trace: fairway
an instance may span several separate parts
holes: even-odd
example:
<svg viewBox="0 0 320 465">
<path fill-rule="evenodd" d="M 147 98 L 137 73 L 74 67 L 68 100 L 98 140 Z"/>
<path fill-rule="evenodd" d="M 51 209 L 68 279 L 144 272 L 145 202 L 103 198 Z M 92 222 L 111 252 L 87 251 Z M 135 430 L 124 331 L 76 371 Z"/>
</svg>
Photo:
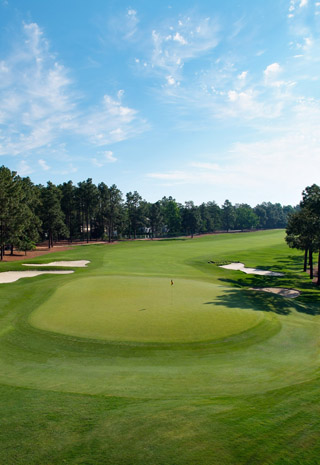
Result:
<svg viewBox="0 0 320 465">
<path fill-rule="evenodd" d="M 70 267 L 71 275 L 47 274 L 0 285 L 0 387 L 1 409 L 0 431 L 5 447 L 0 452 L 0 464 L 18 465 L 208 465 L 318 465 L 320 421 L 320 292 L 302 271 L 303 259 L 301 253 L 286 247 L 283 230 L 158 241 L 135 241 L 75 247 L 71 250 L 52 254 L 31 261 L 40 263 L 42 271 L 51 270 L 50 262 L 88 260 L 87 268 Z M 239 262 L 248 267 L 275 272 L 280 275 L 253 275 L 234 270 L 220 268 L 219 264 Z M 256 291 L 251 288 L 283 288 L 300 290 L 299 298 L 289 299 L 275 294 Z M 0 263 L 0 271 L 27 271 L 27 260 L 22 263 Z"/>
<path fill-rule="evenodd" d="M 108 277 L 83 278 L 65 285 L 58 289 L 48 301 L 33 312 L 29 320 L 32 325 L 42 329 L 75 336 L 127 342 L 156 342 L 175 343 L 208 341 L 222 338 L 242 332 L 256 325 L 265 318 L 264 313 L 237 308 L 229 309 L 225 306 L 215 306 L 216 299 L 223 294 L 224 288 L 207 282 L 179 279 L 172 286 L 169 279 L 140 277 L 138 278 L 106 276 Z"/>
</svg>

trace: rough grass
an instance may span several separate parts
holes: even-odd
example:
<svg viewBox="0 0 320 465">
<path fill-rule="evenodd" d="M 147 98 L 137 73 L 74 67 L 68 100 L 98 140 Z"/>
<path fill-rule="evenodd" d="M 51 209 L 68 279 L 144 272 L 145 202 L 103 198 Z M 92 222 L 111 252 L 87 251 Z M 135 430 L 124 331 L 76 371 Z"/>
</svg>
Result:
<svg viewBox="0 0 320 465">
<path fill-rule="evenodd" d="M 319 292 L 302 272 L 302 255 L 286 248 L 281 230 L 257 233 L 225 235 L 178 241 L 131 242 L 108 246 L 78 247 L 71 251 L 55 254 L 54 259 L 91 259 L 88 269 L 78 269 L 70 276 L 43 276 L 0 286 L 0 360 L 1 438 L 0 463 L 16 465 L 94 465 L 98 464 L 127 465 L 195 465 L 222 464 L 315 465 L 319 463 L 320 392 L 319 372 Z M 113 326 L 113 334 L 118 334 L 118 340 L 107 332 L 100 341 L 96 333 L 83 333 L 90 314 L 85 311 L 76 325 L 76 313 L 68 299 L 77 295 L 96 318 L 100 308 L 93 306 L 96 284 L 109 279 L 112 283 L 114 307 L 119 313 L 118 289 L 130 294 L 120 327 Z M 184 284 L 180 295 L 189 305 L 187 323 L 188 328 L 181 332 L 184 305 L 179 310 L 163 304 L 165 297 L 160 289 L 156 299 L 162 304 L 153 310 L 153 318 L 146 322 L 148 310 L 142 311 L 137 283 L 146 280 L 170 286 L 170 279 Z M 208 316 L 215 311 L 226 324 L 214 329 L 203 326 L 206 337 L 202 339 L 197 307 L 188 303 L 195 285 L 196 295 L 215 289 L 211 299 L 206 295 L 204 309 Z M 242 261 L 247 266 L 284 272 L 284 277 L 261 277 L 223 269 L 210 262 L 225 261 Z M 251 291 L 248 287 L 290 287 L 299 289 L 303 294 L 294 301 L 279 296 Z M 29 324 L 36 315 L 49 325 L 46 332 Z M 258 315 L 258 324 L 240 327 L 247 318 L 242 315 Z M 68 321 L 68 334 L 59 334 L 49 318 L 65 328 Z M 126 324 L 131 300 L 137 318 Z M 0 264 L 1 270 L 26 268 L 18 264 Z M 234 315 L 241 315 L 240 326 L 227 333 L 235 322 Z M 38 259 L 39 264 L 53 261 L 51 256 Z M 158 320 L 155 315 L 164 307 L 164 315 Z M 70 328 L 78 325 L 76 333 L 70 335 Z M 153 293 L 146 304 L 151 308 Z M 128 282 L 135 284 L 129 293 Z M 115 312 L 110 315 L 116 325 Z M 164 329 L 167 337 L 161 339 Z"/>
</svg>

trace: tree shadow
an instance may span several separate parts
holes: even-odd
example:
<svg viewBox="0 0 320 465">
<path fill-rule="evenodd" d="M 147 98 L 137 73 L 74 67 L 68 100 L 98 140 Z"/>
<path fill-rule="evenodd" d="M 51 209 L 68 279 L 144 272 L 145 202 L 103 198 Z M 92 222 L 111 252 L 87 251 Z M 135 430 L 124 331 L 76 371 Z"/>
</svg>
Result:
<svg viewBox="0 0 320 465">
<path fill-rule="evenodd" d="M 234 290 L 230 289 L 230 290 L 225 291 L 223 295 L 218 296 L 216 300 L 209 302 L 205 302 L 204 305 L 227 306 L 225 307 L 233 308 L 248 309 L 256 311 L 272 312 L 283 315 L 288 315 L 292 310 L 293 306 L 291 301 L 275 294 L 252 290 Z"/>
<path fill-rule="evenodd" d="M 278 258 L 277 262 L 283 264 L 281 265 L 282 267 L 284 266 L 290 269 L 291 268 L 298 269 L 302 271 L 303 270 L 304 258 L 303 256 L 295 256 L 297 255 L 291 256 L 292 255 L 285 257 Z"/>
<path fill-rule="evenodd" d="M 277 278 L 276 282 L 274 277 L 268 277 L 253 275 L 246 275 L 244 278 L 236 280 L 228 279 L 219 279 L 229 286 L 238 288 L 234 290 L 228 290 L 215 301 L 206 303 L 207 304 L 224 305 L 231 308 L 246 308 L 261 311 L 271 311 L 278 314 L 287 315 L 294 309 L 298 312 L 315 316 L 320 314 L 320 294 L 311 282 L 299 282 L 286 279 L 281 280 Z M 266 287 L 279 287 L 291 289 L 296 289 L 296 286 L 301 291 L 301 295 L 297 298 L 293 299 L 274 294 L 256 290 L 253 288 L 263 288 Z M 249 287 L 254 289 L 244 289 Z M 241 293 L 238 292 L 241 288 Z"/>
<path fill-rule="evenodd" d="M 288 271 L 283 269 L 283 266 L 279 265 L 280 266 L 264 267 L 255 267 L 258 269 L 263 269 L 269 271 L 281 272 L 284 276 L 246 274 L 240 271 L 239 270 L 238 275 L 235 279 L 235 274 L 229 278 L 222 277 L 218 280 L 234 287 L 255 287 L 253 288 L 262 287 L 282 287 L 291 289 L 297 288 L 304 291 L 313 291 L 315 295 L 319 294 L 316 299 L 320 298 L 320 293 L 316 292 L 319 288 L 310 280 L 308 275 L 302 272 L 299 274 L 295 271 Z"/>
</svg>

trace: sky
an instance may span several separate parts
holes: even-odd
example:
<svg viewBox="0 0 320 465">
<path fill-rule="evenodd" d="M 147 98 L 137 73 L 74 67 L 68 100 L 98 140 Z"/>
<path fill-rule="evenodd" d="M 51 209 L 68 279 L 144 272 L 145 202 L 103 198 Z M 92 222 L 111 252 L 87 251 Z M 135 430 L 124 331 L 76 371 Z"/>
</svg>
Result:
<svg viewBox="0 0 320 465">
<path fill-rule="evenodd" d="M 29 176 L 34 183 L 45 185 L 49 180 L 57 184 L 71 180 L 76 184 L 91 177 L 94 183 L 116 184 L 123 194 L 136 189 L 145 200 L 153 202 L 170 195 L 182 203 L 191 199 L 197 204 L 208 201 L 256 204 L 266 201 L 295 205 L 299 202 L 304 188 L 320 181 L 320 0 L 204 0 L 200 1 L 178 0 L 92 0 L 0 0 L 0 163 L 23 176 Z"/>
</svg>

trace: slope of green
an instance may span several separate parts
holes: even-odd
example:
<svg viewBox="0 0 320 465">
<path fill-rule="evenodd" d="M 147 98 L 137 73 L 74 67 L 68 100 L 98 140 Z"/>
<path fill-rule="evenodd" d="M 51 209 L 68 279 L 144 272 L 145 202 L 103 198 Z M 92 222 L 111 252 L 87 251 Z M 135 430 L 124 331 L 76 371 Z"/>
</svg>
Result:
<svg viewBox="0 0 320 465">
<path fill-rule="evenodd" d="M 57 289 L 52 297 L 31 314 L 29 321 L 33 326 L 50 331 L 77 336 L 125 342 L 153 342 L 180 343 L 216 340 L 245 331 L 261 322 L 264 316 L 263 312 L 255 312 L 251 310 L 236 308 L 231 309 L 224 306 L 214 306 L 212 302 L 223 295 L 224 288 L 206 282 L 178 279 L 171 285 L 170 280 L 165 278 L 105 276 L 99 277 L 83 278 L 73 281 Z"/>
<path fill-rule="evenodd" d="M 0 463 L 19 465 L 102 464 L 120 465 L 263 464 L 317 465 L 319 455 L 320 397 L 319 366 L 320 305 L 319 292 L 302 272 L 302 255 L 287 248 L 281 230 L 256 233 L 214 236 L 182 240 L 125 242 L 119 244 L 82 246 L 54 255 L 54 259 L 88 259 L 92 263 L 85 269 L 76 269 L 74 274 L 63 276 L 45 276 L 0 285 L 0 387 L 1 409 L 0 432 L 4 446 L 0 451 Z M 208 261 L 242 261 L 248 266 L 284 272 L 286 276 L 265 278 L 222 269 Z M 263 286 L 298 288 L 303 293 L 296 301 L 248 289 Z M 19 263 L 1 263 L 0 271 L 25 268 Z M 46 263 L 54 260 L 44 256 L 37 262 Z"/>
</svg>

